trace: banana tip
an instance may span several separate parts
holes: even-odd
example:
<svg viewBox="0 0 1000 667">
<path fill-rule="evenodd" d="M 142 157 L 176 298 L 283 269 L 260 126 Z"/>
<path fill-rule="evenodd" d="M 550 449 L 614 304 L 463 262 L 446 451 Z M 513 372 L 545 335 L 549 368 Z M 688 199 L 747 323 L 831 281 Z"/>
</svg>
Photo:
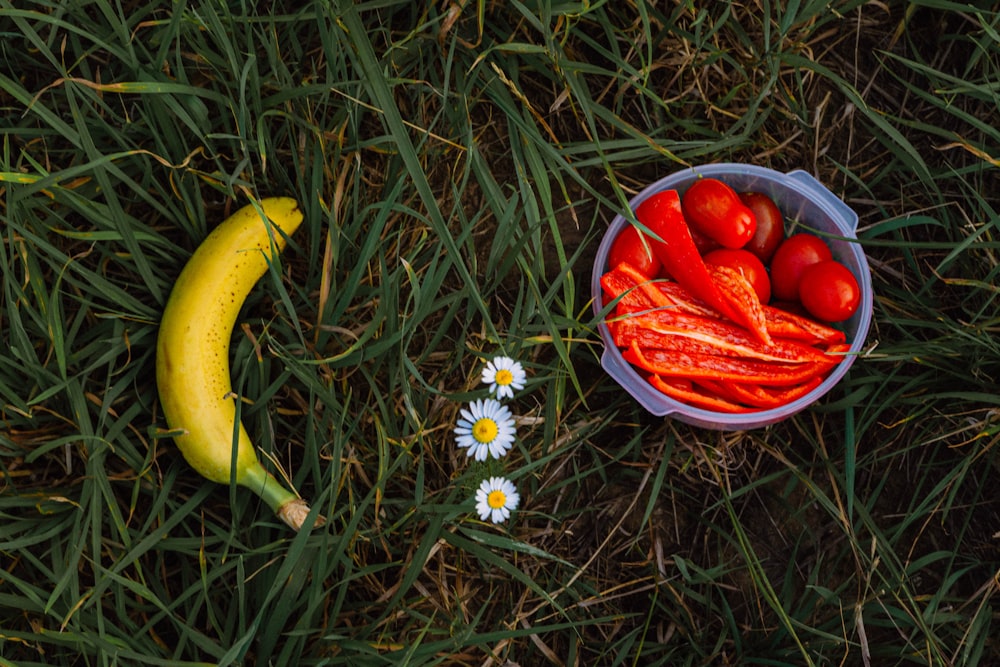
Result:
<svg viewBox="0 0 1000 667">
<path fill-rule="evenodd" d="M 305 500 L 297 498 L 286 503 L 280 507 L 277 513 L 280 519 L 293 529 L 298 532 L 303 526 L 311 510 L 311 508 Z M 322 515 L 318 515 L 312 527 L 318 527 L 326 524 L 326 519 Z"/>
</svg>

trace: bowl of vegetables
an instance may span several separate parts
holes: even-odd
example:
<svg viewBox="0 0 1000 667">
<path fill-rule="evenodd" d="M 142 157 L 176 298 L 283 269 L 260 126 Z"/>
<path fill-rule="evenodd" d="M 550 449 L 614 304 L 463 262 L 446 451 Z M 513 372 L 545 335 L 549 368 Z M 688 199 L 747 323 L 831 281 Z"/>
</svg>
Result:
<svg viewBox="0 0 1000 667">
<path fill-rule="evenodd" d="M 809 173 L 798 170 L 785 173 L 754 165 L 719 163 L 685 169 L 651 184 L 629 202 L 629 210 L 614 217 L 597 251 L 591 283 L 594 310 L 604 347 L 602 367 L 649 412 L 702 427 L 724 430 L 746 430 L 774 424 L 814 404 L 841 380 L 863 348 L 871 322 L 873 297 L 869 265 L 856 235 L 858 215 Z"/>
</svg>

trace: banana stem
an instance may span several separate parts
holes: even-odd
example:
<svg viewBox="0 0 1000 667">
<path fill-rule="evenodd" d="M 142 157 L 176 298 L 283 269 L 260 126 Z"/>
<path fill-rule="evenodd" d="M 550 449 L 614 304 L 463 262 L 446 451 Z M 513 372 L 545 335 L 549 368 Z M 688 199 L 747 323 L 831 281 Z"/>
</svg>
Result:
<svg viewBox="0 0 1000 667">
<path fill-rule="evenodd" d="M 243 486 L 257 494 L 288 526 L 297 531 L 301 529 L 310 511 L 308 503 L 286 488 L 271 474 L 265 470 L 261 464 L 257 462 L 246 469 L 239 482 Z M 325 523 L 324 517 L 318 516 L 314 525 L 319 527 Z"/>
</svg>

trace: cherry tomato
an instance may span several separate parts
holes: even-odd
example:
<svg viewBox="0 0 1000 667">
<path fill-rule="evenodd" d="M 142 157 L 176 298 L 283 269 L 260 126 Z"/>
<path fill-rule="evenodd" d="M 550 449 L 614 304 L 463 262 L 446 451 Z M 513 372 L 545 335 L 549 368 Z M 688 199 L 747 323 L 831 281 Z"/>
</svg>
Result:
<svg viewBox="0 0 1000 667">
<path fill-rule="evenodd" d="M 719 243 L 713 239 L 703 234 L 689 224 L 688 227 L 695 245 L 699 252 L 703 256 L 711 251 L 721 247 Z"/>
<path fill-rule="evenodd" d="M 652 278 L 657 276 L 661 267 L 661 262 L 653 251 L 653 244 L 658 243 L 631 224 L 626 224 L 613 242 L 608 255 L 609 268 L 613 268 L 625 260 L 646 277 Z"/>
<path fill-rule="evenodd" d="M 740 199 L 754 214 L 756 221 L 756 230 L 752 238 L 744 247 L 758 257 L 765 263 L 769 262 L 777 248 L 785 238 L 784 219 L 776 204 L 768 195 L 758 192 L 745 192 L 739 194 Z"/>
<path fill-rule="evenodd" d="M 832 259 L 832 253 L 824 241 L 818 237 L 807 233 L 798 233 L 788 238 L 780 244 L 774 254 L 770 264 L 770 276 L 773 296 L 777 299 L 786 301 L 797 300 L 799 296 L 799 283 L 802 273 L 807 266 L 818 262 Z"/>
<path fill-rule="evenodd" d="M 721 248 L 705 254 L 704 259 L 706 264 L 726 266 L 742 274 L 750 283 L 762 303 L 768 303 L 771 295 L 771 285 L 765 266 L 757 256 L 745 249 L 737 249 Z"/>
<path fill-rule="evenodd" d="M 682 198 L 682 210 L 690 226 L 727 248 L 740 248 L 753 238 L 756 230 L 756 220 L 752 211 L 744 205 L 735 191 L 724 182 L 711 178 L 700 178 L 688 187 Z"/>
<path fill-rule="evenodd" d="M 853 274 L 846 266 L 835 260 L 826 260 L 809 265 L 802 273 L 799 285 L 799 298 L 804 307 L 814 318 L 828 323 L 839 322 L 848 318 L 856 312 L 861 298 L 860 288 Z"/>
</svg>

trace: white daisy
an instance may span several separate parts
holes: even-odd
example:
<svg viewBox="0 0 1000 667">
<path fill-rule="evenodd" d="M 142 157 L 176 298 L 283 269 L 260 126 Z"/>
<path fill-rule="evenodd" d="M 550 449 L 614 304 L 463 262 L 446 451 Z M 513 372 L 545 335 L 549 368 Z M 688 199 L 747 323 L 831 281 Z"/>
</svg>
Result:
<svg viewBox="0 0 1000 667">
<path fill-rule="evenodd" d="M 481 520 L 489 519 L 494 523 L 501 523 L 510 517 L 510 513 L 517 508 L 520 498 L 515 486 L 508 479 L 501 477 L 493 477 L 483 481 L 476 493 L 476 509 Z"/>
<path fill-rule="evenodd" d="M 513 417 L 509 409 L 493 398 L 475 400 L 459 412 L 461 416 L 454 431 L 459 447 L 468 448 L 467 456 L 474 457 L 478 461 L 485 461 L 489 454 L 498 459 L 504 456 L 512 447 L 515 436 L 515 426 Z"/>
<path fill-rule="evenodd" d="M 507 398 L 512 398 L 515 390 L 520 390 L 524 388 L 526 379 L 526 374 L 521 364 L 507 356 L 497 356 L 488 362 L 482 373 L 482 382 L 490 385 L 489 389 L 491 393 L 495 392 L 498 399 Z"/>
</svg>

